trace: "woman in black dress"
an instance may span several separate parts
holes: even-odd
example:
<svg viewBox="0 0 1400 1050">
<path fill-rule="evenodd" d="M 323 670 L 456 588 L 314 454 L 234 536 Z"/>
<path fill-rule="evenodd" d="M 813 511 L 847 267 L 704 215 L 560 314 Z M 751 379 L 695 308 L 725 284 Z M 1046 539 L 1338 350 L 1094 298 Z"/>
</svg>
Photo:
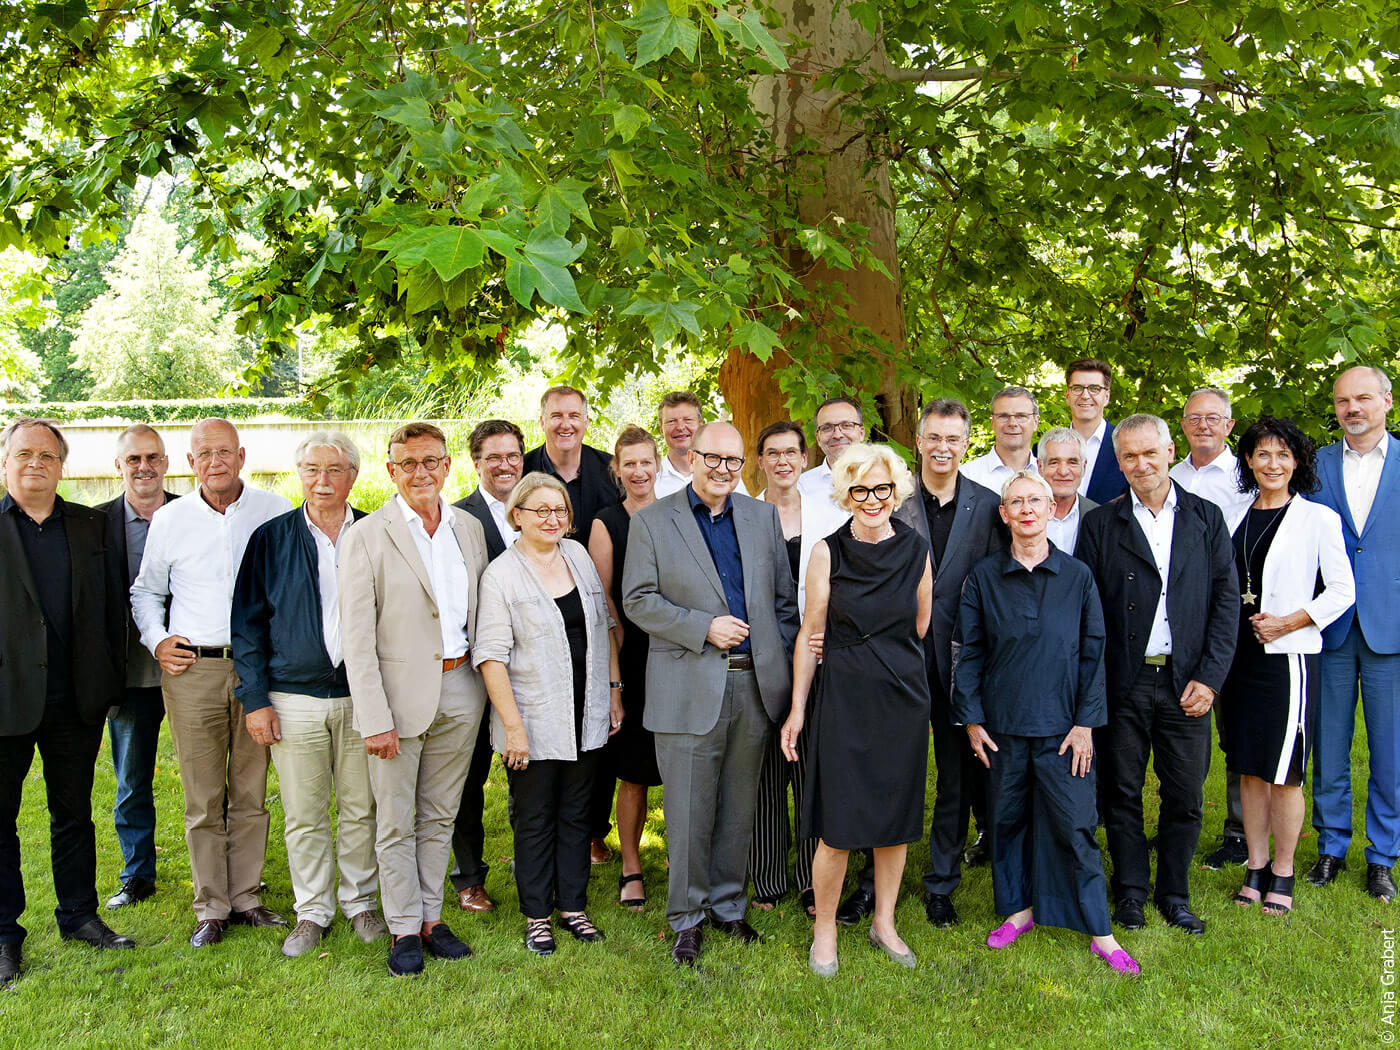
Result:
<svg viewBox="0 0 1400 1050">
<path fill-rule="evenodd" d="M 784 755 L 795 762 L 816 662 L 810 650 L 811 635 L 824 631 L 824 664 L 813 713 L 800 834 L 820 839 L 812 867 L 816 914 L 809 964 L 818 975 L 829 976 L 837 971 L 835 916 L 850 849 L 874 849 L 876 900 L 869 940 L 893 960 L 912 969 L 917 960 L 894 928 L 894 908 L 909 842 L 922 838 L 930 705 L 922 639 L 929 626 L 932 602 L 932 576 L 926 544 L 916 532 L 889 516 L 915 489 L 904 462 L 888 446 L 855 444 L 843 453 L 832 474 L 835 496 L 853 519 L 814 548 L 807 575 L 804 620 L 795 649 L 792 710 L 780 733 Z"/>
<path fill-rule="evenodd" d="M 1354 582 L 1338 514 L 1303 497 L 1317 488 L 1314 444 L 1291 420 L 1263 417 L 1245 431 L 1237 446 L 1241 492 L 1258 494 L 1232 534 L 1243 607 L 1235 656 L 1218 703 L 1221 742 L 1229 770 L 1240 774 L 1242 812 L 1249 855 L 1244 884 L 1234 900 L 1244 908 L 1259 901 L 1267 914 L 1286 915 L 1293 905 L 1294 856 L 1305 813 L 1302 781 L 1311 745 L 1308 727 L 1314 723 L 1320 681 L 1318 668 L 1322 629 L 1343 613 L 1354 601 Z M 1325 589 L 1315 591 L 1320 572 Z"/>
<path fill-rule="evenodd" d="M 612 464 L 625 492 L 624 503 L 603 509 L 595 517 L 587 546 L 602 581 L 615 626 L 613 630 L 619 646 L 624 714 L 623 726 L 609 743 L 619 782 L 616 805 L 619 842 L 623 868 L 619 881 L 619 903 L 637 912 L 646 904 L 639 844 L 646 819 L 648 787 L 661 784 L 652 734 L 643 727 L 648 636 L 622 613 L 621 586 L 631 514 L 655 501 L 654 486 L 659 466 L 656 438 L 640 427 L 628 426 L 617 436 Z"/>
</svg>

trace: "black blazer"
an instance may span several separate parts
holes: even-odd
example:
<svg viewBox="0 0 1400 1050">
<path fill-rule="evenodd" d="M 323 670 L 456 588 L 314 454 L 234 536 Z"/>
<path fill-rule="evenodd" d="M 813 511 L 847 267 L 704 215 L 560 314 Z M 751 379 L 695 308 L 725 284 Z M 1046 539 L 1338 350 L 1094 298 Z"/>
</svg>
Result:
<svg viewBox="0 0 1400 1050">
<path fill-rule="evenodd" d="M 1118 465 L 1112 440 L 1114 425 L 1108 422 L 1087 488 L 1082 495 L 1100 506 L 1128 491 L 1129 486 Z"/>
<path fill-rule="evenodd" d="M 952 646 L 958 618 L 963 584 L 972 567 L 989 554 L 1007 549 L 1008 537 L 998 512 L 1000 498 L 989 489 L 963 476 L 959 488 L 956 509 L 942 562 L 934 565 L 933 601 L 930 628 L 925 637 L 925 648 L 930 674 L 936 674 L 947 694 L 951 696 Z M 915 474 L 915 493 L 899 506 L 893 516 L 918 531 L 926 544 L 930 544 L 922 478 Z M 930 561 L 934 557 L 930 546 Z"/>
<path fill-rule="evenodd" d="M 453 505 L 475 517 L 481 525 L 485 537 L 488 559 L 493 560 L 505 551 L 505 545 L 495 521 L 479 487 L 468 496 Z M 582 541 L 586 544 L 586 538 Z"/>
<path fill-rule="evenodd" d="M 124 625 L 129 616 L 125 591 L 114 594 L 109 584 L 104 516 L 95 509 L 64 501 L 63 508 L 71 561 L 74 635 L 74 679 L 79 716 L 91 723 L 99 723 L 124 694 L 126 639 Z M 45 628 L 32 574 L 11 512 L 0 512 L 0 737 L 28 734 L 39 726 L 45 707 L 47 671 L 42 659 L 47 645 Z"/>
<path fill-rule="evenodd" d="M 1219 507 L 1184 490 L 1174 482 L 1178 502 L 1173 528 L 1169 579 L 1167 583 L 1167 616 L 1171 627 L 1173 684 L 1178 693 L 1193 679 L 1218 692 L 1223 684 L 1235 650 L 1240 612 L 1240 597 L 1232 543 Z M 1075 555 L 1091 567 L 1100 593 L 1107 633 L 1106 665 L 1109 701 L 1128 693 L 1143 663 L 1162 582 L 1144 532 L 1134 518 L 1130 492 L 1086 514 L 1080 527 Z"/>
</svg>

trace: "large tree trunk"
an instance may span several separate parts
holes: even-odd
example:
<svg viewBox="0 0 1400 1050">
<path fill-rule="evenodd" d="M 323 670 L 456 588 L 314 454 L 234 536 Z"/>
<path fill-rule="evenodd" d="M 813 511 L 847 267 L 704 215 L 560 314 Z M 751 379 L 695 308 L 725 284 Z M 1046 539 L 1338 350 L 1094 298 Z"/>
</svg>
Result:
<svg viewBox="0 0 1400 1050">
<path fill-rule="evenodd" d="M 781 14 L 786 35 L 810 41 L 810 48 L 789 55 L 793 63 L 787 74 L 757 79 L 751 94 L 755 108 L 768 119 L 777 149 L 784 153 L 805 137 L 820 144 L 815 161 L 821 165 L 821 185 L 799 202 L 799 215 L 807 224 L 830 224 L 835 216 L 868 227 L 870 248 L 893 278 L 865 269 L 836 271 L 812 262 L 796 245 L 790 249 L 795 271 L 803 272 L 803 286 L 814 294 L 821 285 L 836 283 L 849 298 L 846 308 L 852 321 L 869 329 L 890 348 L 874 394 L 881 417 L 871 429 L 878 435 L 912 446 L 917 408 L 915 392 L 898 384 L 895 364 L 906 354 L 906 333 L 902 308 L 893 203 L 886 163 L 872 160 L 863 127 L 847 116 L 842 105 L 832 104 L 833 92 L 814 90 L 815 77 L 849 61 L 859 61 L 876 73 L 888 67 L 879 43 L 843 10 L 836 12 L 837 0 L 777 0 L 772 6 Z M 777 353 L 766 365 L 742 350 L 731 350 L 720 371 L 720 387 L 749 445 L 764 424 L 789 416 L 774 373 L 789 361 Z M 869 360 L 871 345 L 857 345 L 833 324 L 820 323 L 815 328 L 825 345 L 850 361 Z M 809 322 L 824 313 L 820 300 L 814 295 L 794 305 Z M 787 334 L 792 355 L 800 360 L 810 348 L 792 340 L 799 332 Z M 844 388 L 830 390 L 829 396 L 863 392 Z M 751 457 L 753 472 L 746 477 L 753 489 L 757 458 Z M 810 323 L 800 332 L 812 332 Z"/>
</svg>

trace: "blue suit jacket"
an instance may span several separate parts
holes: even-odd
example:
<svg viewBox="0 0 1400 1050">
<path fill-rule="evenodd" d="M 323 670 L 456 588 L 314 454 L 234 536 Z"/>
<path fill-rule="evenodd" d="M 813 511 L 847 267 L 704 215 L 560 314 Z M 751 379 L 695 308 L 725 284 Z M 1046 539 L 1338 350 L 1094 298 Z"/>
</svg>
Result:
<svg viewBox="0 0 1400 1050">
<path fill-rule="evenodd" d="M 1363 523 L 1354 523 L 1345 493 L 1342 474 L 1343 446 L 1342 441 L 1319 450 L 1317 460 L 1321 488 L 1311 499 L 1336 511 L 1342 519 L 1344 542 L 1352 565 L 1356 588 L 1356 603 L 1323 631 L 1324 649 L 1335 649 L 1341 645 L 1358 616 L 1365 641 L 1375 653 L 1400 654 L 1400 442 L 1390 435 L 1385 462 L 1368 519 Z"/>
<path fill-rule="evenodd" d="M 1102 441 L 1087 488 L 1083 494 L 1085 498 L 1097 504 L 1107 503 L 1128 490 L 1128 484 L 1118 465 L 1112 439 L 1114 428 L 1113 423 L 1107 423 Z"/>
</svg>

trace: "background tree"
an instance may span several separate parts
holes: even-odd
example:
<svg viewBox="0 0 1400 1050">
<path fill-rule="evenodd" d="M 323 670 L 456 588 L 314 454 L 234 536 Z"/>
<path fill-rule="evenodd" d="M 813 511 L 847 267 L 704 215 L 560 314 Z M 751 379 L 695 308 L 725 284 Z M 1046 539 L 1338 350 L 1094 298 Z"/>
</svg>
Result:
<svg viewBox="0 0 1400 1050">
<path fill-rule="evenodd" d="M 0 400 L 15 402 L 30 400 L 37 396 L 40 387 L 41 367 L 39 359 L 23 342 L 22 333 L 28 327 L 41 327 L 49 317 L 44 300 L 47 287 L 43 278 L 43 261 L 34 257 L 11 249 L 0 251 Z"/>
<path fill-rule="evenodd" d="M 115 258 L 108 274 L 109 290 L 97 297 L 83 314 L 72 346 L 76 364 L 94 377 L 94 398 L 189 398 L 215 395 L 232 381 L 241 365 L 233 320 L 211 288 L 209 272 L 191 262 L 190 250 L 178 248 L 176 226 L 149 205 L 134 221 L 123 251 Z"/>
</svg>

